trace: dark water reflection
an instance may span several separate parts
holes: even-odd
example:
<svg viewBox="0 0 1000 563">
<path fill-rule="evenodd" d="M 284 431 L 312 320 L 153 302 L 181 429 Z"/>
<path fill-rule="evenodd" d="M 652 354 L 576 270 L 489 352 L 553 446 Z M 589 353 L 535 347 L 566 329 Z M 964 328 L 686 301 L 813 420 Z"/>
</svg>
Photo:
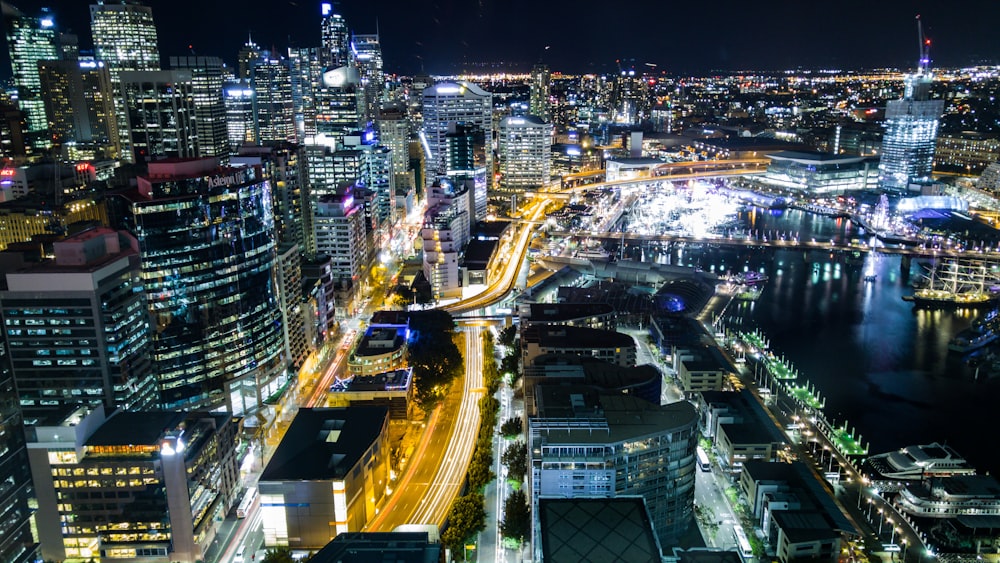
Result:
<svg viewBox="0 0 1000 563">
<path fill-rule="evenodd" d="M 848 420 L 871 444 L 871 452 L 877 453 L 911 444 L 938 441 L 950 443 L 983 471 L 1000 470 L 1000 450 L 982 436 L 991 436 L 1000 426 L 993 415 L 1000 395 L 1000 376 L 992 377 L 988 361 L 978 374 L 957 354 L 948 352 L 947 341 L 983 313 L 971 310 L 919 310 L 900 298 L 912 292 L 911 282 L 930 264 L 916 259 L 905 269 L 899 256 L 832 255 L 827 253 L 794 251 L 742 251 L 690 247 L 672 255 L 671 262 L 699 266 L 708 271 L 732 273 L 753 269 L 770 277 L 757 301 L 734 303 L 728 314 L 730 324 L 760 328 L 770 338 L 773 350 L 791 360 L 827 399 L 827 415 L 838 422 Z M 776 216 L 759 210 L 745 214 L 749 228 L 778 231 L 800 231 L 802 237 L 847 239 L 860 235 L 850 221 L 839 221 L 795 211 Z M 864 275 L 873 271 L 878 275 L 874 282 L 865 282 Z"/>
</svg>

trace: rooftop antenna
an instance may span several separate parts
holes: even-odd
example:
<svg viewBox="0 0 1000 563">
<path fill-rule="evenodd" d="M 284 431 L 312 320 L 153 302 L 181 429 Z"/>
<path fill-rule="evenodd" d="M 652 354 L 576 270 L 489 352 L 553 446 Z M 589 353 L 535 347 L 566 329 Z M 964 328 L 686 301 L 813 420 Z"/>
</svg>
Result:
<svg viewBox="0 0 1000 563">
<path fill-rule="evenodd" d="M 931 40 L 925 37 L 922 28 L 922 23 L 919 13 L 916 17 L 918 33 L 918 51 L 919 55 L 918 64 L 918 74 L 927 74 L 929 67 L 929 51 Z"/>
</svg>

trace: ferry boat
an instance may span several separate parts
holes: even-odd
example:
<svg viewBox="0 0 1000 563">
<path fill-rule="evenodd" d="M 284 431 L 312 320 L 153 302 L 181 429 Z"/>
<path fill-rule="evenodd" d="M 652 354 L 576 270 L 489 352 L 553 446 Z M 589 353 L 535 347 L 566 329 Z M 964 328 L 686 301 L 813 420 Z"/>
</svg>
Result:
<svg viewBox="0 0 1000 563">
<path fill-rule="evenodd" d="M 916 306 L 937 307 L 975 307 L 990 306 L 1000 298 L 1000 288 L 996 285 L 1000 280 L 999 264 L 994 261 L 978 259 L 944 259 L 938 266 L 932 269 L 925 285 L 911 295 L 903 296 L 903 300 L 914 302 Z"/>
<path fill-rule="evenodd" d="M 873 481 L 893 481 L 920 480 L 927 477 L 945 477 L 957 475 L 970 475 L 976 473 L 976 469 L 950 446 L 935 442 L 927 445 L 908 446 L 896 451 L 871 456 L 865 463 Z"/>
<path fill-rule="evenodd" d="M 995 309 L 982 320 L 975 323 L 970 327 L 960 332 L 953 338 L 949 341 L 948 349 L 955 352 L 964 353 L 976 350 L 996 340 L 1000 335 L 997 331 L 1000 330 L 1000 320 L 998 320 L 997 310 Z"/>
</svg>

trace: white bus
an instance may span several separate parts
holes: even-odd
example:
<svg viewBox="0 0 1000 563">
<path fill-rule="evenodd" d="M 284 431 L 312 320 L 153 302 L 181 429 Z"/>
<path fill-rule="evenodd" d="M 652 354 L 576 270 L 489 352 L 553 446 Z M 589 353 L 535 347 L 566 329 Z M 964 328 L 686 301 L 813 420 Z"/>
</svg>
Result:
<svg viewBox="0 0 1000 563">
<path fill-rule="evenodd" d="M 257 497 L 257 491 L 256 487 L 249 487 L 237 508 L 236 514 L 237 518 L 245 518 L 248 514 L 253 504 Z"/>
<path fill-rule="evenodd" d="M 709 458 L 705 451 L 699 445 L 696 449 L 696 454 L 699 467 L 701 470 L 707 472 L 711 470 L 711 467 Z"/>
<path fill-rule="evenodd" d="M 737 550 L 744 562 L 748 562 L 752 560 L 753 556 L 752 548 L 745 534 L 741 525 L 735 524 L 733 529 Z"/>
</svg>

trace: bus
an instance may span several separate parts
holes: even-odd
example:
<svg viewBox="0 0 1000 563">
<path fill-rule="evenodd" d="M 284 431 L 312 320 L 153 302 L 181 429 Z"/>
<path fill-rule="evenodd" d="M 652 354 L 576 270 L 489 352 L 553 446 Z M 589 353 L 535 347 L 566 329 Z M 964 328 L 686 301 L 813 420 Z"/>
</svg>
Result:
<svg viewBox="0 0 1000 563">
<path fill-rule="evenodd" d="M 748 562 L 753 558 L 753 551 L 741 525 L 735 523 L 733 530 L 734 536 L 736 543 L 736 547 L 743 561 Z"/>
<path fill-rule="evenodd" d="M 257 491 L 256 487 L 249 487 L 237 508 L 236 514 L 237 518 L 245 518 L 249 512 L 254 502 L 257 498 Z"/>
<path fill-rule="evenodd" d="M 703 471 L 707 472 L 711 470 L 710 460 L 708 456 L 702 447 L 698 446 L 696 450 L 697 459 L 699 467 Z"/>
</svg>

